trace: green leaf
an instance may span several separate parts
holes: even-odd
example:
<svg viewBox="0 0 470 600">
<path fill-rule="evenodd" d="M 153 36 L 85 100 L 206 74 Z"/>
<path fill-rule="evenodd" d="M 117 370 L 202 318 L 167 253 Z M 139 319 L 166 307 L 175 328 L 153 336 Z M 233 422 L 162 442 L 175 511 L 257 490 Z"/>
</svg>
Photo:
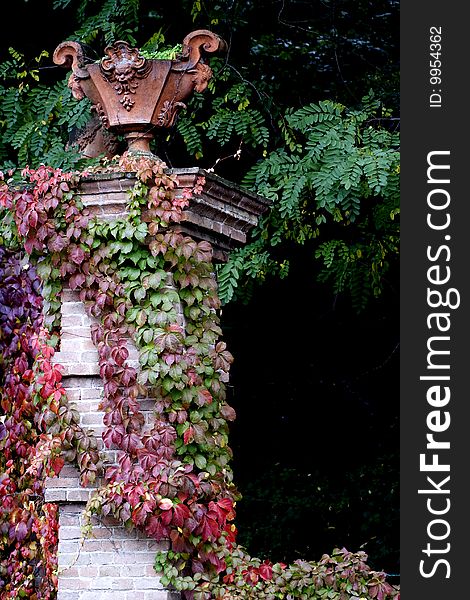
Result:
<svg viewBox="0 0 470 600">
<path fill-rule="evenodd" d="M 136 300 L 140 302 L 141 301 L 145 298 L 146 294 L 146 291 L 144 287 L 140 287 L 134 290 L 134 296 Z"/>
<path fill-rule="evenodd" d="M 205 457 L 204 456 L 200 454 L 196 454 L 194 458 L 194 461 L 196 465 L 199 469 L 203 470 L 205 469 L 207 465 L 207 461 Z"/>
</svg>

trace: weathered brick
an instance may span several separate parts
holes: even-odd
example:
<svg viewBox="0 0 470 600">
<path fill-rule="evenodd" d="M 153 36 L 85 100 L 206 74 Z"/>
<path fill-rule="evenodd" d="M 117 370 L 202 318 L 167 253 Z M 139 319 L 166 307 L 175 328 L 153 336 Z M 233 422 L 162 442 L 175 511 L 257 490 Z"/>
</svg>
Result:
<svg viewBox="0 0 470 600">
<path fill-rule="evenodd" d="M 147 539 L 147 548 L 150 553 L 156 553 L 157 551 L 166 550 L 168 549 L 168 544 L 165 542 L 160 542 L 153 539 Z"/>
<path fill-rule="evenodd" d="M 122 206 L 120 208 L 116 206 L 110 215 L 109 213 L 109 208 L 99 207 L 94 212 L 94 214 L 98 214 L 103 221 L 111 222 L 115 220 L 126 216 L 126 212 L 122 210 Z"/>
<path fill-rule="evenodd" d="M 74 375 L 90 376 L 99 374 L 99 367 L 97 363 L 90 363 L 80 364 L 64 364 L 64 374 L 69 376 Z"/>
<path fill-rule="evenodd" d="M 136 552 L 132 554 L 132 556 L 133 562 L 138 563 L 149 564 L 153 564 L 154 562 L 155 557 L 154 553 L 144 552 L 146 553 L 138 553 Z"/>
<path fill-rule="evenodd" d="M 70 290 L 70 288 L 63 288 L 61 295 L 61 299 L 63 303 L 69 302 L 72 301 L 76 301 L 79 297 L 79 293 L 75 291 Z"/>
<path fill-rule="evenodd" d="M 66 590 L 62 591 L 61 586 L 59 581 L 59 596 L 60 600 L 82 600 L 81 597 L 80 592 L 76 591 L 68 591 Z"/>
<path fill-rule="evenodd" d="M 82 552 L 94 552 L 101 551 L 102 549 L 102 541 L 98 539 L 88 538 L 84 540 L 83 548 Z"/>
<path fill-rule="evenodd" d="M 77 519 L 77 523 L 79 522 L 82 511 L 79 507 L 70 505 L 62 507 L 61 506 L 60 514 L 59 518 L 61 523 L 64 516 L 76 518 Z"/>
<path fill-rule="evenodd" d="M 71 352 L 75 354 L 80 356 L 82 353 L 90 351 L 96 351 L 96 349 L 91 339 L 92 338 L 80 337 L 75 337 L 71 336 L 71 337 L 62 338 L 61 343 L 61 352 Z"/>
<path fill-rule="evenodd" d="M 145 600 L 179 600 L 180 596 L 176 596 L 172 595 L 171 596 L 169 592 L 162 590 L 157 590 L 153 591 L 146 591 L 145 594 Z"/>
<path fill-rule="evenodd" d="M 99 567 L 99 577 L 115 577 L 120 575 L 121 574 L 125 575 L 123 574 L 125 573 L 121 573 L 122 569 L 118 567 L 113 565 L 104 565 Z"/>
<path fill-rule="evenodd" d="M 103 413 L 99 412 L 92 412 L 81 415 L 80 420 L 81 424 L 89 426 L 101 426 L 103 423 Z"/>
<path fill-rule="evenodd" d="M 80 596 L 80 600 L 126 600 L 126 592 L 114 591 L 111 590 L 107 591 L 99 591 L 92 588 L 91 590 L 81 592 Z"/>
<path fill-rule="evenodd" d="M 80 398 L 84 400 L 89 399 L 98 399 L 102 396 L 102 392 L 100 389 L 94 388 L 82 388 Z"/>
<path fill-rule="evenodd" d="M 128 531 L 123 528 L 125 527 L 114 527 L 112 531 L 112 539 L 117 540 L 123 540 L 136 539 L 137 537 L 137 531 L 133 530 Z"/>
<path fill-rule="evenodd" d="M 86 315 L 85 307 L 83 303 L 78 300 L 78 296 L 75 296 L 73 301 L 69 301 L 63 302 L 62 307 L 62 316 L 81 315 Z"/>
<path fill-rule="evenodd" d="M 94 490 L 81 488 L 77 488 L 75 489 L 71 489 L 66 491 L 66 497 L 67 501 L 72 502 L 87 502 Z"/>
<path fill-rule="evenodd" d="M 61 568 L 65 568 L 70 567 L 76 564 L 77 554 L 75 553 L 66 553 L 61 551 L 60 545 L 59 543 L 58 560 L 58 566 Z"/>
<path fill-rule="evenodd" d="M 69 526 L 60 526 L 60 538 L 61 540 L 74 539 L 78 539 L 81 537 L 80 533 L 80 529 L 79 527 Z"/>
<path fill-rule="evenodd" d="M 97 425 L 90 429 L 94 432 L 96 439 L 98 447 L 100 450 L 102 447 L 102 445 L 100 445 L 102 441 L 101 439 L 101 435 L 105 429 L 103 425 L 99 426 Z"/>
<path fill-rule="evenodd" d="M 62 345 L 60 351 L 55 353 L 53 357 L 53 362 L 60 364 L 72 362 L 76 360 L 79 355 L 79 353 L 75 351 L 75 347 L 70 351 L 65 351 Z M 79 388 L 77 391 L 79 396 L 80 391 Z"/>
<path fill-rule="evenodd" d="M 136 583 L 135 579 L 129 578 L 120 577 L 118 578 L 114 578 L 112 581 L 111 588 L 114 590 L 134 590 L 135 588 L 135 583 Z"/>
<path fill-rule="evenodd" d="M 77 553 L 78 549 L 78 544 L 76 540 L 61 540 L 60 543 L 60 551 L 64 553 L 70 554 Z"/>
<path fill-rule="evenodd" d="M 127 545 L 128 541 L 116 540 L 112 538 L 100 541 L 100 548 L 102 552 L 112 552 L 121 553 L 127 549 Z"/>
<path fill-rule="evenodd" d="M 153 576 L 157 575 L 157 574 L 154 568 L 154 564 L 153 563 L 150 565 L 145 565 L 144 568 L 146 577 L 147 576 Z M 154 557 L 155 559 L 155 554 Z"/>
<path fill-rule="evenodd" d="M 132 592 L 127 594 L 126 596 L 126 600 L 145 600 L 145 592 L 138 592 L 134 591 Z"/>
<path fill-rule="evenodd" d="M 111 590 L 114 579 L 111 577 L 97 577 L 94 582 L 93 585 L 93 589 L 98 590 Z M 133 588 L 129 588 L 127 589 L 131 589 Z"/>
<path fill-rule="evenodd" d="M 45 502 L 62 502 L 66 500 L 66 493 L 65 489 L 46 489 L 44 495 Z"/>
<path fill-rule="evenodd" d="M 96 350 L 93 345 L 93 350 L 91 351 L 88 349 L 80 354 L 80 359 L 79 357 L 80 362 L 88 363 L 93 362 L 93 363 L 98 362 L 98 358 L 99 359 L 97 350 Z"/>
<path fill-rule="evenodd" d="M 124 203 L 119 200 L 113 202 L 113 199 L 110 199 L 109 203 L 106 204 L 106 206 L 102 206 L 100 211 L 103 216 L 108 217 L 114 217 L 116 218 L 125 214 L 125 211 L 123 211 L 123 205 Z"/>
<path fill-rule="evenodd" d="M 111 565 L 115 563 L 120 565 L 123 561 L 117 559 L 121 558 L 118 556 L 114 556 L 114 553 L 108 552 L 107 553 L 101 552 L 95 552 L 93 558 L 94 564 L 105 565 Z"/>
<path fill-rule="evenodd" d="M 60 473 L 60 477 L 75 477 L 78 479 L 79 475 L 79 471 L 77 467 L 71 464 L 70 464 L 65 463 Z M 64 511 L 64 515 L 66 512 L 68 511 Z M 72 511 L 75 512 L 77 511 Z"/>
<path fill-rule="evenodd" d="M 155 406 L 155 400 L 153 399 L 142 399 L 139 401 L 139 405 L 142 412 L 144 412 L 153 413 Z"/>
<path fill-rule="evenodd" d="M 61 370 L 64 376 L 67 376 L 68 372 L 66 366 L 74 363 L 78 363 L 80 355 L 80 352 L 75 352 L 73 348 L 71 352 L 70 349 L 66 352 L 62 353 L 68 357 L 66 359 L 62 357 L 60 352 L 59 352 L 53 356 L 52 363 L 61 365 Z"/>
<path fill-rule="evenodd" d="M 103 527 L 94 527 L 93 530 L 92 534 L 93 538 L 100 539 L 107 539 L 111 538 L 112 534 L 111 530 L 107 528 Z"/>
<path fill-rule="evenodd" d="M 76 554 L 76 559 L 74 563 L 75 564 L 79 567 L 86 565 L 95 564 L 94 555 L 94 553 L 89 553 L 84 551 L 83 552 L 81 548 L 77 556 Z M 60 549 L 59 552 L 60 554 Z"/>
<path fill-rule="evenodd" d="M 133 552 L 148 552 L 147 541 L 143 539 L 132 539 L 130 540 L 126 540 L 125 543 L 125 547 L 126 551 Z"/>
<path fill-rule="evenodd" d="M 143 577 L 148 575 L 147 570 L 149 565 L 141 564 L 134 564 L 130 565 L 122 565 L 120 568 L 120 572 L 121 576 L 128 577 L 137 578 Z"/>
<path fill-rule="evenodd" d="M 84 577 L 93 578 L 98 577 L 99 573 L 99 567 L 95 565 L 86 565 L 79 567 L 79 569 L 80 577 Z"/>
<path fill-rule="evenodd" d="M 64 376 L 62 381 L 64 389 L 68 398 L 69 402 L 80 402 L 81 400 L 82 389 L 77 388 L 73 387 L 67 385 L 67 376 Z"/>
<path fill-rule="evenodd" d="M 87 590 L 90 586 L 90 582 L 85 579 L 80 578 L 68 577 L 61 577 L 60 586 L 62 590 Z"/>
<path fill-rule="evenodd" d="M 58 476 L 60 477 L 48 478 L 45 483 L 46 488 L 72 488 L 78 486 L 78 477 L 62 477 Z"/>
<path fill-rule="evenodd" d="M 152 577 L 147 576 L 138 578 L 138 584 L 137 589 L 142 590 L 149 590 L 147 589 L 156 590 L 162 590 L 163 587 L 160 582 L 160 578 L 156 576 Z"/>
<path fill-rule="evenodd" d="M 81 327 L 84 325 L 84 321 L 86 316 L 83 314 L 65 314 L 61 316 L 61 327 L 63 332 L 66 329 L 72 329 L 76 327 Z"/>
<path fill-rule="evenodd" d="M 78 353 L 80 355 L 85 352 L 95 350 L 95 347 L 91 339 L 87 337 L 75 337 L 71 336 L 69 337 L 62 337 L 61 344 L 61 351 L 64 352 Z"/>
<path fill-rule="evenodd" d="M 99 401 L 97 398 L 96 401 L 83 400 L 80 400 L 75 403 L 76 405 L 76 410 L 78 410 L 80 414 L 85 414 L 98 411 L 98 407 Z"/>
</svg>

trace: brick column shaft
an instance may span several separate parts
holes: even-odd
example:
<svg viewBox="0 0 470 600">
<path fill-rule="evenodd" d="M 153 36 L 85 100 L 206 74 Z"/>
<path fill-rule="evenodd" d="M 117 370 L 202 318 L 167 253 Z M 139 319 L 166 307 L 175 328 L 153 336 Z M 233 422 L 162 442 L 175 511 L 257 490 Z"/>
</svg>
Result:
<svg viewBox="0 0 470 600">
<path fill-rule="evenodd" d="M 164 589 L 153 567 L 156 551 L 167 547 L 134 530 L 128 531 L 120 524 L 109 519 L 96 520 L 92 537 L 85 540 L 80 533 L 85 505 L 94 489 L 80 487 L 78 470 L 71 466 L 65 466 L 59 477 L 49 479 L 46 484 L 46 501 L 59 503 L 59 585 L 58 600 L 176 600 L 181 595 Z M 193 187 L 200 176 L 205 178 L 201 194 L 191 199 L 190 204 L 184 212 L 182 223 L 173 228 L 198 240 L 208 240 L 213 246 L 215 260 L 226 260 L 228 250 L 245 244 L 249 230 L 257 223 L 258 216 L 268 208 L 269 203 L 264 199 L 249 193 L 218 177 L 196 168 L 175 170 L 180 182 L 175 194 L 181 193 L 183 187 Z M 87 315 L 77 293 L 65 289 L 62 294 L 60 350 L 53 359 L 64 367 L 63 384 L 70 402 L 75 404 L 80 416 L 80 425 L 94 430 L 99 447 L 102 451 L 103 414 L 98 408 L 103 392 L 103 384 L 99 376 L 98 355 L 91 338 L 92 321 Z M 80 193 L 84 206 L 100 219 L 112 220 L 126 215 L 127 192 L 135 184 L 135 177 L 113 173 L 94 176 L 82 183 Z M 141 407 L 147 426 L 152 423 L 154 400 L 141 399 Z M 138 352 L 132 341 L 128 339 L 129 365 L 138 367 Z M 111 450 L 105 450 L 107 464 L 115 463 L 115 453 Z M 184 318 L 181 307 L 176 307 L 179 321 L 183 324 Z M 166 285 L 173 286 L 170 279 Z"/>
</svg>

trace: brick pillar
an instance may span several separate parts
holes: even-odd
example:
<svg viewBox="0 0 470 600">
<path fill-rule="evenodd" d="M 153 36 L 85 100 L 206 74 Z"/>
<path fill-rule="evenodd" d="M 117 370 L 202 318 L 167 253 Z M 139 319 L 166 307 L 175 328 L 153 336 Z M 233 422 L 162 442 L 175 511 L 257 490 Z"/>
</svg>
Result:
<svg viewBox="0 0 470 600">
<path fill-rule="evenodd" d="M 95 520 L 91 538 L 84 539 L 81 532 L 85 505 L 95 487 L 80 487 L 78 470 L 74 466 L 65 465 L 59 477 L 47 479 L 45 501 L 58 503 L 59 513 L 59 583 L 58 600 L 169 600 L 179 599 L 179 595 L 164 590 L 153 567 L 156 551 L 167 548 L 167 543 L 158 543 L 135 530 L 126 530 L 123 525 L 110 518 Z M 101 434 L 103 430 L 103 414 L 98 408 L 103 392 L 103 383 L 99 376 L 98 355 L 91 338 L 91 320 L 87 315 L 77 293 L 65 289 L 62 295 L 61 320 L 61 350 L 55 354 L 53 361 L 63 366 L 63 385 L 70 403 L 74 404 L 80 414 L 80 425 L 93 430 L 96 435 L 99 449 L 104 450 Z M 143 399 L 140 404 L 148 424 L 152 420 L 153 401 Z M 127 347 L 130 353 L 128 362 L 133 366 L 138 365 L 138 353 L 134 345 L 129 341 Z M 111 464 L 115 462 L 114 451 L 105 450 L 106 463 Z"/>
<path fill-rule="evenodd" d="M 59 477 L 46 481 L 46 501 L 59 503 L 59 585 L 58 600 L 175 600 L 181 595 L 164 589 L 153 567 L 156 551 L 168 547 L 134 530 L 128 531 L 120 524 L 108 518 L 96 520 L 91 539 L 83 539 L 80 529 L 85 506 L 94 488 L 84 488 L 79 485 L 79 474 L 75 467 L 65 465 Z M 246 242 L 248 232 L 257 222 L 258 216 L 268 208 L 268 202 L 256 195 L 245 192 L 236 186 L 218 177 L 196 168 L 174 170 L 180 181 L 180 188 L 193 187 L 200 176 L 206 178 L 200 196 L 192 198 L 181 223 L 175 229 L 198 240 L 208 240 L 213 246 L 215 259 L 225 260 L 228 251 Z M 98 408 L 104 387 L 99 376 L 98 355 L 91 338 L 91 320 L 87 315 L 77 293 L 65 289 L 62 294 L 60 350 L 53 359 L 64 367 L 63 385 L 69 400 L 78 409 L 81 425 L 94 430 L 99 447 L 102 451 L 103 414 Z M 126 214 L 127 193 L 134 185 L 136 179 L 128 175 L 114 174 L 97 175 L 83 183 L 80 192 L 83 203 L 98 218 L 111 220 Z M 143 399 L 140 404 L 147 424 L 151 423 L 153 412 L 153 400 Z M 138 352 L 130 339 L 127 344 L 130 365 L 138 367 Z M 113 450 L 105 450 L 107 464 L 116 462 Z M 182 326 L 185 320 L 180 306 L 178 312 Z"/>
<path fill-rule="evenodd" d="M 59 518 L 60 533 L 59 550 L 59 600 L 103 600 L 107 599 L 120 600 L 167 600 L 180 598 L 179 594 L 172 593 L 164 589 L 153 567 L 156 550 L 166 549 L 166 545 L 150 539 L 137 530 L 126 531 L 123 526 L 109 518 L 94 521 L 92 538 L 83 540 L 80 530 L 84 504 L 80 502 L 70 502 L 60 505 Z"/>
</svg>

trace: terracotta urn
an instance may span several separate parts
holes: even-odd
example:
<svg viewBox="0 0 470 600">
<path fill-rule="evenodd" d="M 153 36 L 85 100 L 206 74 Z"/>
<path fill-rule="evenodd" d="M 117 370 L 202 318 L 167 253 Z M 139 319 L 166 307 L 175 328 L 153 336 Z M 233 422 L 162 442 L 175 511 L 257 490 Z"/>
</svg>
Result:
<svg viewBox="0 0 470 600">
<path fill-rule="evenodd" d="M 54 52 L 53 59 L 55 63 L 72 69 L 69 86 L 75 99 L 89 98 L 92 103 L 92 109 L 98 116 L 103 126 L 112 133 L 122 134 L 126 137 L 129 151 L 150 152 L 149 144 L 155 127 L 172 127 L 180 110 L 186 107 L 184 102 L 193 91 L 203 92 L 212 76 L 212 70 L 204 61 L 203 55 L 225 49 L 226 44 L 220 37 L 207 30 L 197 30 L 187 35 L 184 40 L 181 54 L 175 60 L 147 59 L 142 56 L 137 48 L 132 48 L 126 41 L 118 41 L 105 49 L 105 57 L 95 63 L 87 62 L 83 48 L 79 43 L 70 41 L 61 43 Z"/>
</svg>

